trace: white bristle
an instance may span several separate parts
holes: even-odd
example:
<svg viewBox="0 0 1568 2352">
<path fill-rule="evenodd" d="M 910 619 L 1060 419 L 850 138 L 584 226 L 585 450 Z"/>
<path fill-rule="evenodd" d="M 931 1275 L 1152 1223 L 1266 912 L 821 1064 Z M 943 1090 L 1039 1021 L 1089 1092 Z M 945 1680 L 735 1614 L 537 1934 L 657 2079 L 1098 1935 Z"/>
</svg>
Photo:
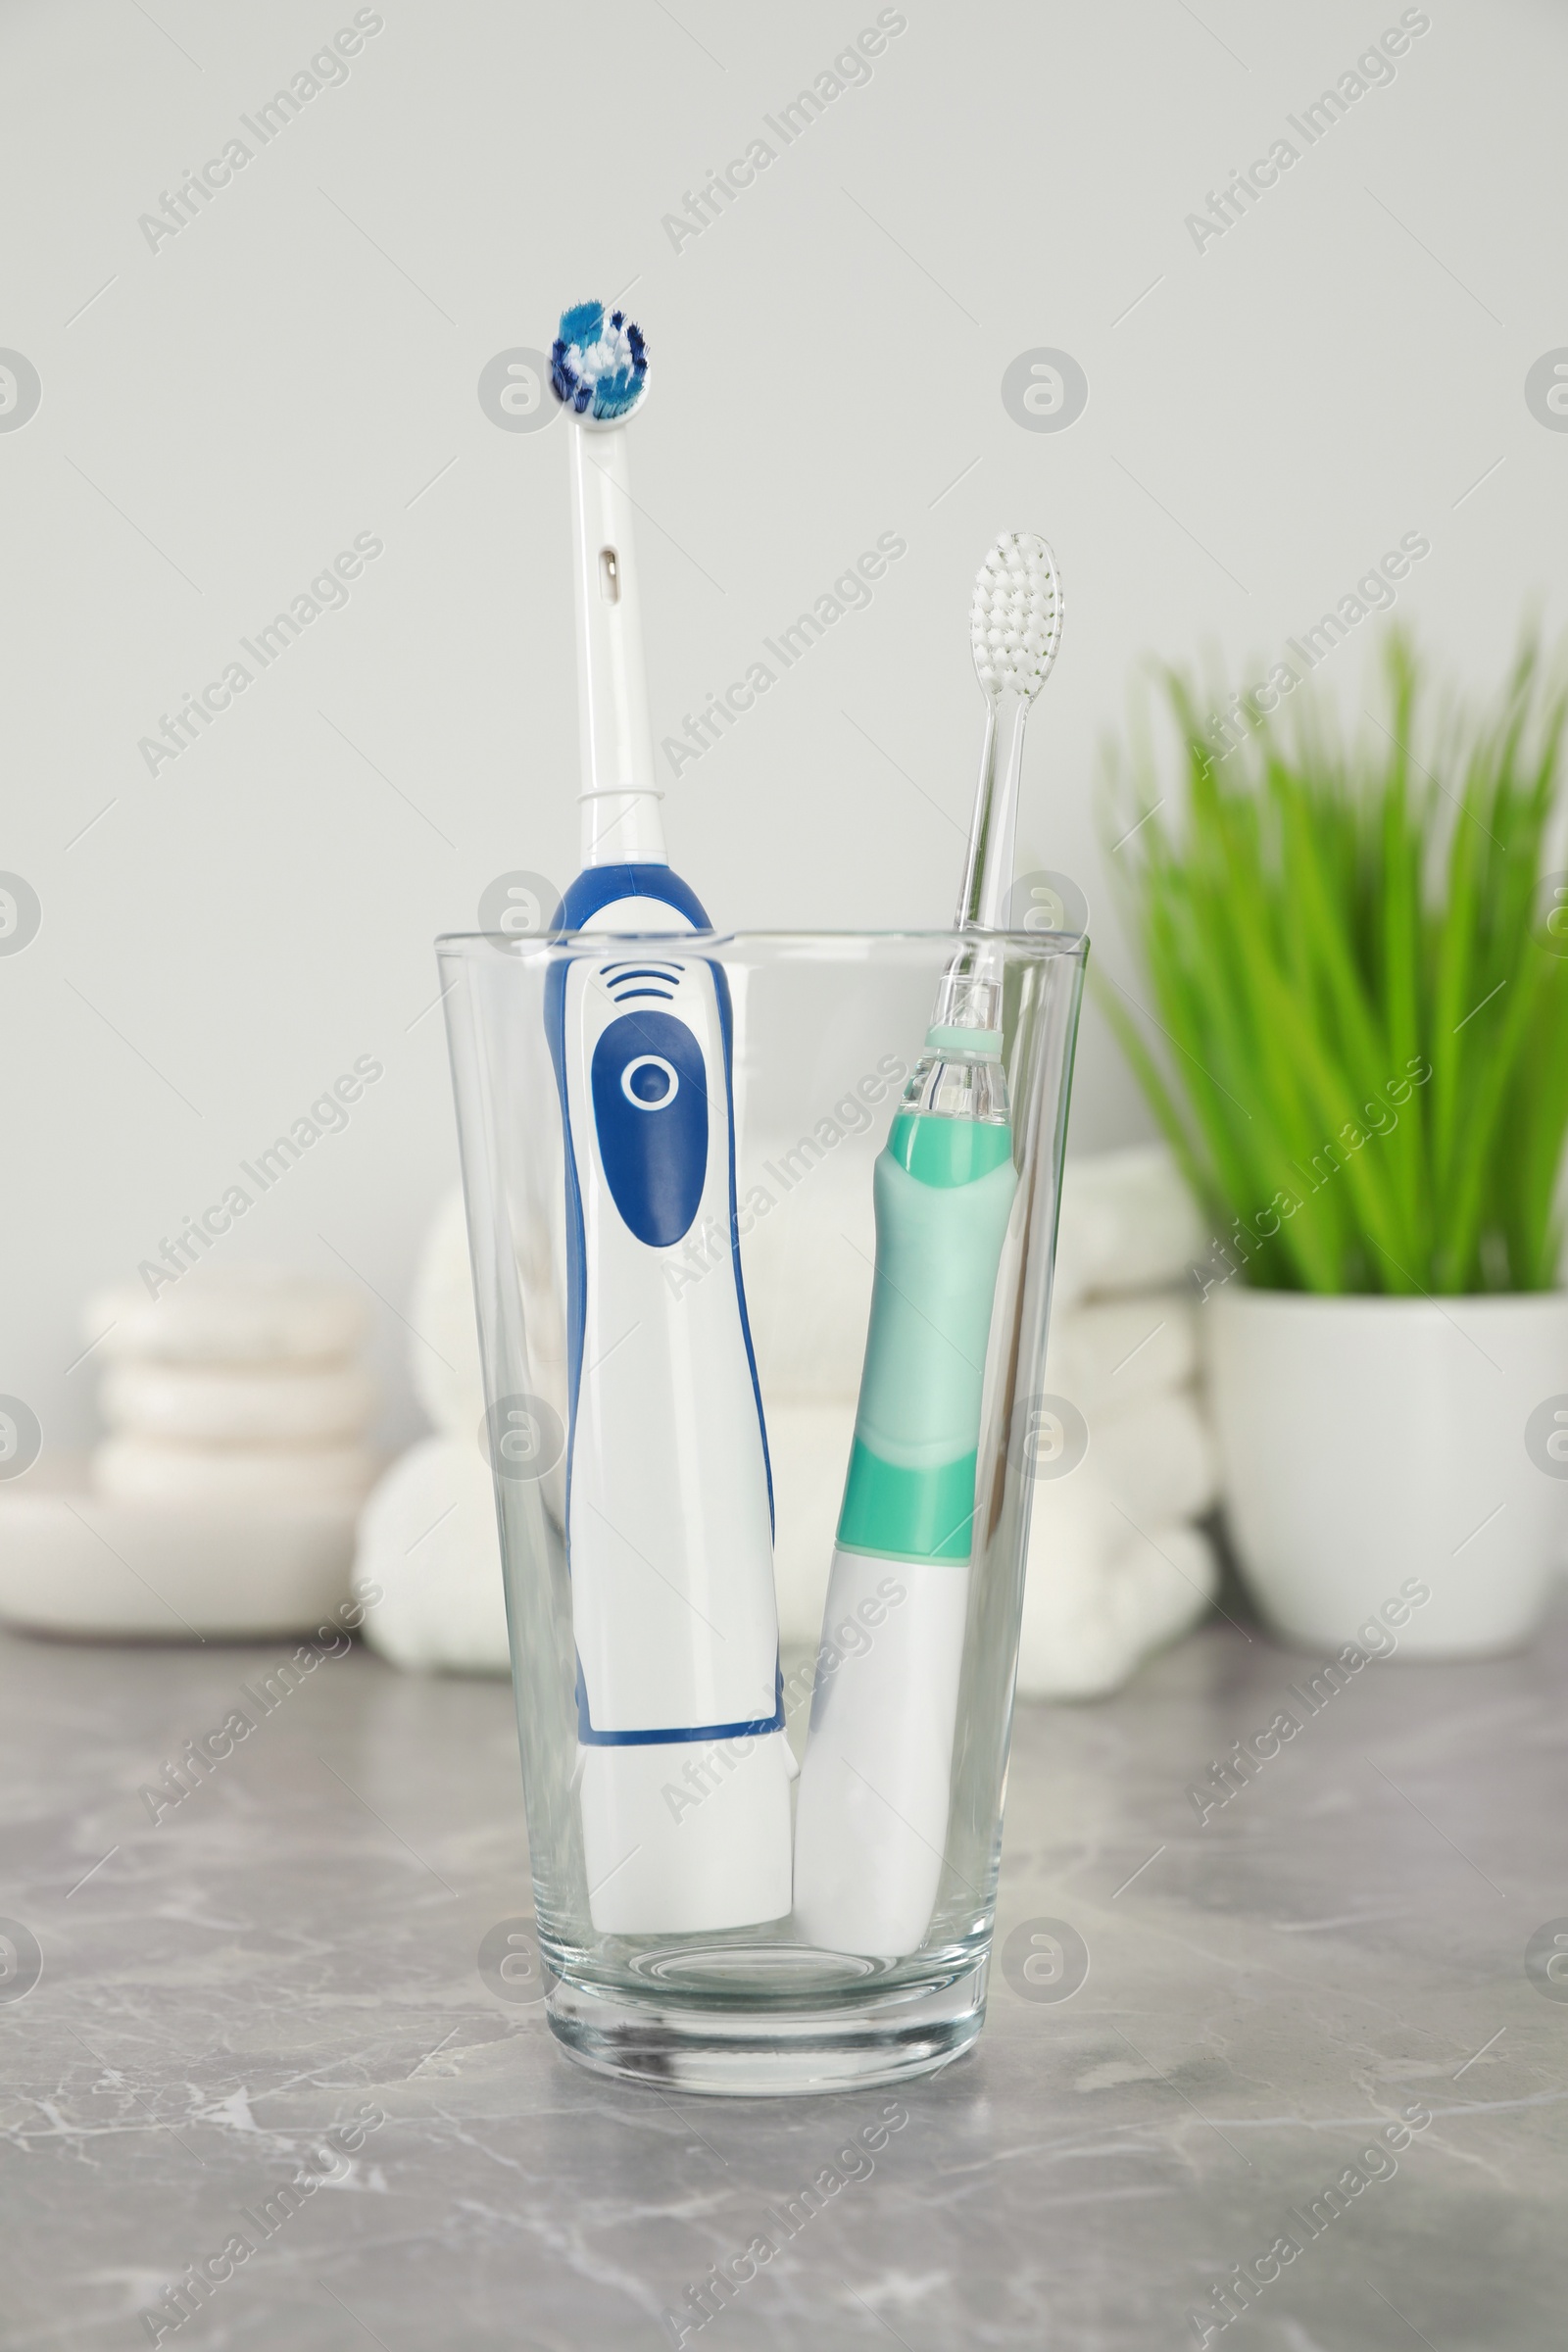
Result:
<svg viewBox="0 0 1568 2352">
<path fill-rule="evenodd" d="M 1002 533 L 977 575 L 971 609 L 971 637 L 976 675 L 987 694 L 994 697 L 1008 689 L 1032 703 L 1050 674 L 1060 641 L 1063 609 L 1060 584 L 1052 551 L 1044 540 L 1028 533 Z"/>
<path fill-rule="evenodd" d="M 567 367 L 592 386 L 623 368 L 630 368 L 633 353 L 624 325 L 615 328 L 607 317 L 597 341 L 586 347 L 570 346 L 566 354 Z"/>
</svg>

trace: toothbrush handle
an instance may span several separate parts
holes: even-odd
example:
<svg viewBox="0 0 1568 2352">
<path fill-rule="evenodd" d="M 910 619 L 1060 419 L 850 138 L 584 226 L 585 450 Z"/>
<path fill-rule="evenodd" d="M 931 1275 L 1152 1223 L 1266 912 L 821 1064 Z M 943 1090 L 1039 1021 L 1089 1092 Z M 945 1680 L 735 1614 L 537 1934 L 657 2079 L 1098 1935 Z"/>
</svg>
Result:
<svg viewBox="0 0 1568 2352">
<path fill-rule="evenodd" d="M 692 892 L 663 866 L 653 863 L 591 867 L 566 892 L 562 926 L 606 934 L 597 952 L 560 962 L 550 974 L 547 1012 L 564 1130 L 568 1279 L 566 1529 L 581 1761 L 578 1801 L 590 1917 L 602 1935 L 692 1934 L 754 1926 L 788 1913 L 791 1897 L 789 1757 L 778 1658 L 768 1458 L 736 1238 L 731 1003 L 722 965 L 681 950 L 708 918 Z M 702 1280 L 681 1259 L 692 1236 L 714 1254 Z"/>
<path fill-rule="evenodd" d="M 919 1559 L 964 1561 L 969 1559 L 982 1383 L 998 1265 L 1016 1182 L 1009 1128 L 995 1123 L 901 1113 L 875 1170 L 876 1269 L 855 1441 L 838 1534 L 839 1546 Z"/>
<path fill-rule="evenodd" d="M 981 1396 L 998 1269 L 1016 1182 L 1006 1125 L 901 1113 L 875 1170 L 877 1253 L 870 1325 L 852 1457 L 835 1551 L 796 1822 L 796 1920 L 808 1939 L 826 1948 L 894 1958 L 917 1949 L 929 1927 L 941 1884 L 971 1566 Z"/>
</svg>

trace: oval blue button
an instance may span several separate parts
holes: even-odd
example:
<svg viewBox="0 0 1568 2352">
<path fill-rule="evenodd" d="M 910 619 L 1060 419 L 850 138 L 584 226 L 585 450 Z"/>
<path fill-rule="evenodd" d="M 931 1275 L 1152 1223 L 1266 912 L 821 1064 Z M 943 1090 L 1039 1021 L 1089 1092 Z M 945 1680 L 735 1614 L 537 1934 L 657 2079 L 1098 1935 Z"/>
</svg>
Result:
<svg viewBox="0 0 1568 2352">
<path fill-rule="evenodd" d="M 667 1247 L 683 1238 L 696 1216 L 705 1185 L 709 1145 L 708 1080 L 699 1042 L 685 1024 L 667 1013 L 650 1009 L 620 1016 L 607 1027 L 594 1050 L 590 1087 L 601 1158 L 614 1203 L 631 1233 L 650 1247 Z"/>
</svg>

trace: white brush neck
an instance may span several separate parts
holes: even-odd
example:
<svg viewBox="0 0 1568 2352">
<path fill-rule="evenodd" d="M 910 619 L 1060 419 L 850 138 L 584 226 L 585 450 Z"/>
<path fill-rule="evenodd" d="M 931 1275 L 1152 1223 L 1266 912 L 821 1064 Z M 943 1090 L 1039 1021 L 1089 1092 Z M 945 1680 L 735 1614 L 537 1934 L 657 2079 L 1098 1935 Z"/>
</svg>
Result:
<svg viewBox="0 0 1568 2352">
<path fill-rule="evenodd" d="M 664 862 L 666 858 L 655 777 L 624 425 L 593 425 L 570 418 L 582 822 L 582 855 L 585 867 L 623 862 Z"/>
</svg>

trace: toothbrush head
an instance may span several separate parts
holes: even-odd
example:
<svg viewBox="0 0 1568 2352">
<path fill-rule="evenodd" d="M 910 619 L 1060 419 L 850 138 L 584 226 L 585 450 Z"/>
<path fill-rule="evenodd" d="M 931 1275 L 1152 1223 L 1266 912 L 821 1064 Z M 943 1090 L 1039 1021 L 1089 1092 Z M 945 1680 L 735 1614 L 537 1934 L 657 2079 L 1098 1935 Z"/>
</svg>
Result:
<svg viewBox="0 0 1568 2352">
<path fill-rule="evenodd" d="M 649 365 L 642 331 L 617 309 L 607 315 L 602 303 L 586 302 L 567 309 L 562 315 L 559 334 L 552 348 L 552 387 L 556 396 L 571 414 L 590 422 L 611 423 L 624 421 L 644 396 Z"/>
<path fill-rule="evenodd" d="M 977 575 L 971 608 L 971 639 L 976 674 L 985 693 L 993 701 L 1007 690 L 1032 703 L 1047 680 L 1059 648 L 1063 613 L 1061 586 L 1052 550 L 1042 538 L 1024 533 L 1000 534 Z"/>
</svg>

